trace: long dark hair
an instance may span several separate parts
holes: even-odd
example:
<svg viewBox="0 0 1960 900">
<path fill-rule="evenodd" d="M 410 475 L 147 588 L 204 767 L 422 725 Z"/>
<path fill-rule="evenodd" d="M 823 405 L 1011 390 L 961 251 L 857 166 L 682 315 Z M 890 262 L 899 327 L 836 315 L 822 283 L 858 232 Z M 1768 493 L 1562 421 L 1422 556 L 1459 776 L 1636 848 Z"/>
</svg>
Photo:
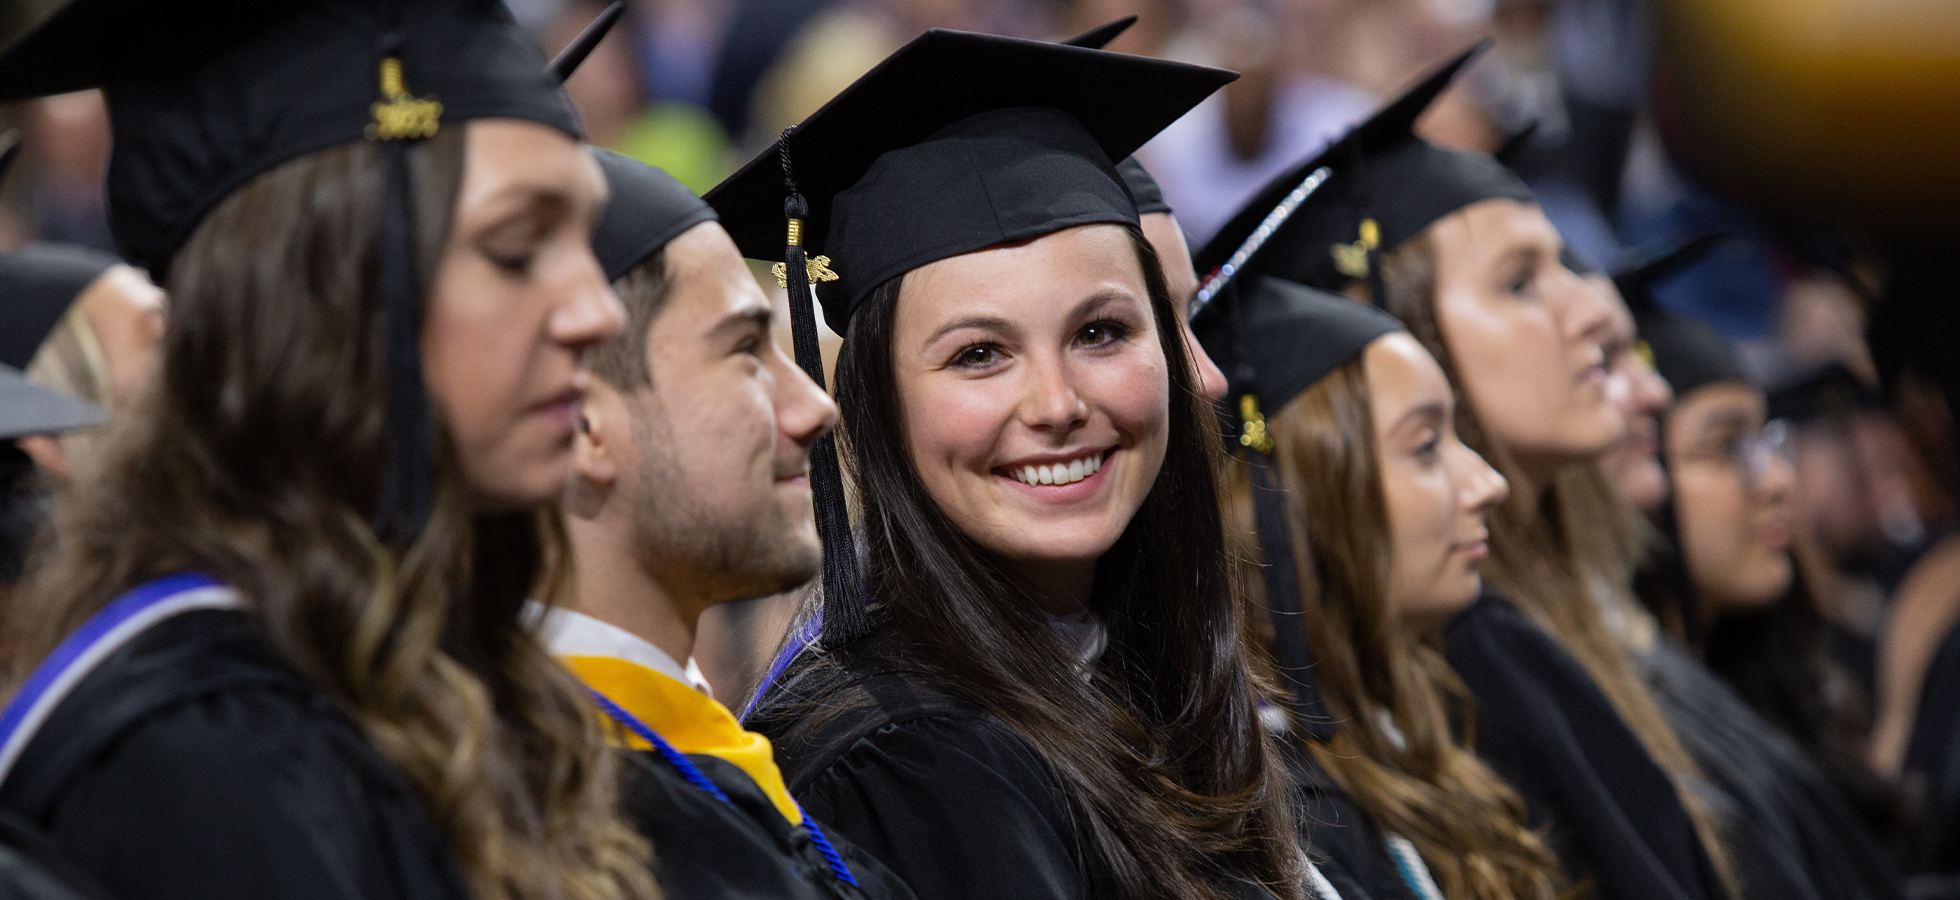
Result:
<svg viewBox="0 0 1960 900">
<path fill-rule="evenodd" d="M 529 513 L 474 513 L 445 429 L 437 428 L 438 481 L 433 514 L 422 536 L 406 548 L 383 545 L 370 527 L 384 458 L 386 388 L 376 299 L 383 176 L 380 145 L 363 141 L 297 158 L 248 182 L 211 211 L 178 255 L 168 286 L 172 300 L 159 383 L 146 403 L 116 420 L 98 471 L 77 475 L 93 487 L 59 512 L 54 554 L 5 615 L 0 645 L 12 644 L 14 685 L 70 631 L 129 586 L 172 571 L 201 570 L 237 588 L 277 654 L 331 698 L 409 779 L 479 899 L 657 897 L 647 866 L 648 848 L 620 817 L 612 758 L 579 688 L 518 618 L 543 553 Z M 458 126 L 408 150 L 417 191 L 419 279 L 425 297 L 447 239 L 463 171 L 466 128 Z"/>
<path fill-rule="evenodd" d="M 1029 592 L 954 524 L 932 499 L 911 462 L 892 364 L 892 336 L 902 277 L 878 287 L 853 317 L 836 369 L 843 458 L 855 487 L 867 587 L 876 599 L 878 665 L 930 683 L 996 717 L 1030 742 L 1050 765 L 1075 817 L 1087 859 L 1126 897 L 1225 898 L 1227 873 L 1254 879 L 1285 900 L 1302 897 L 1306 873 L 1291 823 L 1289 778 L 1256 718 L 1251 679 L 1239 632 L 1213 477 L 1219 428 L 1210 406 L 1197 392 L 1158 260 L 1138 229 L 1126 228 L 1142 267 L 1170 380 L 1169 438 L 1163 466 L 1135 518 L 1097 565 L 1091 609 L 1107 629 L 1107 646 L 1088 674 L 1053 633 Z M 818 650 L 799 675 L 799 707 L 769 713 L 795 720 L 790 736 L 813 735 L 849 696 L 849 679 L 839 658 L 853 652 Z"/>
<path fill-rule="evenodd" d="M 1324 744 L 1294 728 L 1295 737 L 1377 825 L 1413 842 L 1446 897 L 1468 900 L 1551 900 L 1566 882 L 1558 862 L 1539 835 L 1528 829 L 1523 799 L 1466 747 L 1474 740 L 1473 698 L 1433 641 L 1407 628 L 1389 594 L 1393 553 L 1363 359 L 1357 358 L 1331 372 L 1267 417 L 1274 458 L 1283 486 L 1304 625 L 1323 699 L 1340 729 Z M 1255 610 L 1264 598 L 1250 476 L 1245 459 L 1234 457 L 1224 471 L 1233 551 Z M 1400 740 L 1376 723 L 1391 720 Z M 1467 732 L 1460 744 L 1453 730 L 1457 723 Z"/>
</svg>

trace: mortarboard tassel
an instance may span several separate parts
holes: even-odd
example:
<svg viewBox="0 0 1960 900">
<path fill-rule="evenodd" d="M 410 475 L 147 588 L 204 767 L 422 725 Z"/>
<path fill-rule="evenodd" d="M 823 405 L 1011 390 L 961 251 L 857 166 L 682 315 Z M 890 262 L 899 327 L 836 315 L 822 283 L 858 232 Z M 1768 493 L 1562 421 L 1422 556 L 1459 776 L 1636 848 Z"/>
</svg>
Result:
<svg viewBox="0 0 1960 900">
<path fill-rule="evenodd" d="M 871 622 L 844 495 L 840 464 L 833 433 L 820 438 L 811 452 L 811 474 L 816 522 L 823 549 L 823 619 L 820 640 L 825 647 L 833 649 L 853 643 L 870 633 Z M 794 126 L 785 129 L 778 145 L 786 191 L 784 211 L 788 223 L 784 261 L 777 273 L 789 296 L 794 354 L 799 365 L 820 388 L 827 386 L 817 335 L 811 275 L 837 277 L 826 269 L 827 258 L 807 259 L 801 240 L 808 207 L 794 180 L 789 146 Z"/>
<path fill-rule="evenodd" d="M 435 480 L 430 404 L 420 368 L 419 341 L 422 314 L 415 267 L 415 213 L 406 141 L 431 137 L 439 127 L 441 104 L 410 96 L 403 81 L 400 62 L 390 51 L 381 64 L 381 101 L 373 105 L 375 121 L 368 131 L 370 139 L 384 141 L 384 179 L 382 214 L 379 231 L 379 298 L 384 337 L 385 378 L 387 383 L 386 452 L 381 492 L 371 525 L 383 541 L 405 547 L 419 538 L 433 507 Z"/>
<path fill-rule="evenodd" d="M 1256 526 L 1261 552 L 1268 607 L 1275 630 L 1277 668 L 1292 700 L 1294 721 L 1310 739 L 1321 742 L 1329 741 L 1336 733 L 1336 724 L 1327 710 L 1314 674 L 1314 658 L 1303 628 L 1303 614 L 1285 504 L 1284 490 L 1268 456 L 1271 445 L 1268 436 L 1264 448 L 1254 447 L 1249 455 Z M 1248 393 L 1245 399 L 1256 416 L 1256 403 Z"/>
</svg>

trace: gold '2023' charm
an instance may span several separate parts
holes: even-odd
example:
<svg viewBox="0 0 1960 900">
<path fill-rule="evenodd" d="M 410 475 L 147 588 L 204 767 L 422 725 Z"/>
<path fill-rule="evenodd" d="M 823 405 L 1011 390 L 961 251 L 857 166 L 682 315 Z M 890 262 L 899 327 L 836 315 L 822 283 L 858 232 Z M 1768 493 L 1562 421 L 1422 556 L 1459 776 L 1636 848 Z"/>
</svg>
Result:
<svg viewBox="0 0 1960 900">
<path fill-rule="evenodd" d="M 365 131 L 370 140 L 412 140 L 432 137 L 438 132 L 443 106 L 438 100 L 414 98 L 406 89 L 400 59 L 389 57 L 383 60 L 380 67 L 380 82 L 382 99 L 372 104 L 373 121 Z"/>
</svg>

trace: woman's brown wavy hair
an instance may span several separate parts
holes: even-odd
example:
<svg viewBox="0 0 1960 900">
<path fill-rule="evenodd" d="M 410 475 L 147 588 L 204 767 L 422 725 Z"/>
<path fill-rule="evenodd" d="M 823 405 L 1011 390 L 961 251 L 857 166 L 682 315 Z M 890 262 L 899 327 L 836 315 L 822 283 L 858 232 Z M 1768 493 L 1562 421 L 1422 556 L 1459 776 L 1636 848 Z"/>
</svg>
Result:
<svg viewBox="0 0 1960 900">
<path fill-rule="evenodd" d="M 1558 863 L 1539 835 L 1527 828 L 1522 798 L 1464 746 L 1473 740 L 1472 698 L 1432 640 L 1405 627 L 1389 592 L 1392 546 L 1363 359 L 1357 358 L 1333 371 L 1267 417 L 1275 464 L 1282 486 L 1307 640 L 1315 653 L 1315 673 L 1337 733 L 1323 744 L 1294 729 L 1305 748 L 1378 826 L 1413 842 L 1445 896 L 1457 900 L 1554 900 L 1565 880 Z M 1229 547 L 1252 610 L 1263 610 L 1265 596 L 1247 461 L 1240 455 L 1228 460 L 1223 481 Z M 1400 746 L 1378 723 L 1386 718 L 1401 734 Z M 1466 725 L 1461 745 L 1452 729 L 1452 720 Z"/>
<path fill-rule="evenodd" d="M 385 378 L 375 291 L 384 176 L 380 144 L 357 143 L 324 150 L 283 164 L 234 191 L 208 215 L 176 258 L 159 383 L 146 403 L 120 417 L 98 469 L 78 479 L 93 486 L 61 514 L 54 554 L 5 616 L 5 635 L 14 641 L 13 684 L 90 614 L 134 584 L 174 571 L 201 570 L 237 588 L 278 655 L 331 697 L 408 778 L 479 900 L 656 898 L 647 846 L 620 817 L 614 763 L 582 693 L 518 618 L 542 557 L 531 512 L 476 514 L 443 428 L 437 427 L 438 480 L 433 514 L 422 536 L 406 548 L 381 545 L 369 525 L 384 459 Z M 425 295 L 446 242 L 463 173 L 466 128 L 447 128 L 408 150 L 416 190 L 419 278 Z"/>
<path fill-rule="evenodd" d="M 1618 535 L 1599 535 L 1569 526 L 1570 509 L 1590 501 L 1576 492 L 1570 475 L 1555 478 L 1538 493 L 1516 490 L 1489 515 L 1490 555 L 1483 569 L 1485 584 L 1510 600 L 1577 659 L 1662 769 L 1668 772 L 1730 897 L 1741 894 L 1717 820 L 1691 789 L 1703 776 L 1634 670 L 1622 646 L 1605 621 L 1602 593 L 1631 591 L 1632 570 Z M 1436 267 L 1434 246 L 1424 231 L 1381 257 L 1386 310 L 1402 320 L 1442 367 L 1453 385 L 1463 384 L 1435 313 Z M 1470 402 L 1457 404 L 1456 426 L 1460 439 L 1483 457 L 1514 486 L 1531 483 L 1507 449 L 1487 433 Z M 1574 466 L 1598 468 L 1593 461 Z"/>
</svg>

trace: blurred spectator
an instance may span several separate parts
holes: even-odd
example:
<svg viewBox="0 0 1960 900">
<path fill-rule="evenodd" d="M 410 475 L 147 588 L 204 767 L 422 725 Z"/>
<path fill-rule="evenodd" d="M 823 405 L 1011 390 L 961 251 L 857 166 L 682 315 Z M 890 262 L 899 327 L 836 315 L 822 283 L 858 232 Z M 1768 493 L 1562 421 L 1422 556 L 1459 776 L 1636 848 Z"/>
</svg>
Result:
<svg viewBox="0 0 1960 900">
<path fill-rule="evenodd" d="M 644 78 L 646 53 L 635 59 L 634 34 L 657 34 L 663 26 L 679 29 L 677 38 L 645 37 L 640 45 L 705 44 L 706 38 L 694 31 L 702 25 L 693 12 L 651 9 L 656 4 L 635 4 L 613 34 L 601 41 L 565 86 L 587 129 L 589 141 L 660 167 L 697 192 L 706 192 L 734 169 L 735 159 L 727 136 L 699 101 L 675 97 L 650 88 Z M 577 0 L 566 5 L 545 31 L 542 43 L 553 53 L 567 44 L 606 7 L 596 0 Z M 668 73 L 682 72 L 684 65 Z"/>
<path fill-rule="evenodd" d="M 113 252 L 115 243 L 109 232 L 105 208 L 104 182 L 110 147 L 107 107 L 98 91 L 90 90 L 40 99 L 25 106 L 23 129 L 27 172 L 21 173 L 33 181 L 30 198 L 33 226 L 41 239 L 75 243 Z"/>
</svg>

